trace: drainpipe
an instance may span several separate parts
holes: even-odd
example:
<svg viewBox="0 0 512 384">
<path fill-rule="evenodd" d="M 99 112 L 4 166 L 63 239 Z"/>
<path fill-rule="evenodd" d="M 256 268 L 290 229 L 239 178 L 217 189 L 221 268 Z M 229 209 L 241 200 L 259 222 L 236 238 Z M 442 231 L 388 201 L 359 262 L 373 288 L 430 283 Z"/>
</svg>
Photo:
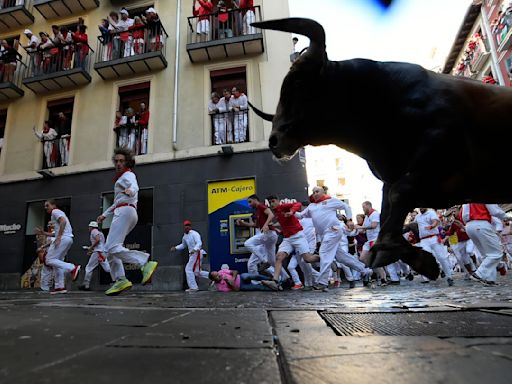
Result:
<svg viewBox="0 0 512 384">
<path fill-rule="evenodd" d="M 491 64 L 493 71 L 497 76 L 499 85 L 505 86 L 505 80 L 498 61 L 498 57 L 496 44 L 490 27 L 488 15 L 486 10 L 484 4 L 482 4 L 481 11 L 482 20 L 482 24 L 489 41 L 492 60 L 491 59 Z"/>
<path fill-rule="evenodd" d="M 177 135 L 178 113 L 178 102 L 179 80 L 179 69 L 180 51 L 180 47 L 181 9 L 181 0 L 177 0 L 176 17 L 177 18 L 176 25 L 176 41 L 175 58 L 174 91 L 173 114 L 173 138 L 172 140 L 173 150 L 177 151 Z"/>
</svg>

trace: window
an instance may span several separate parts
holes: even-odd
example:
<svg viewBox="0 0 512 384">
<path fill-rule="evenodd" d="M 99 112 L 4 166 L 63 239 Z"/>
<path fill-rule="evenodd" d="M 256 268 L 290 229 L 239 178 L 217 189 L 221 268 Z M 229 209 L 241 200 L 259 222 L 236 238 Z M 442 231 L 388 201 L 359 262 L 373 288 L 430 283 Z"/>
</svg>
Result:
<svg viewBox="0 0 512 384">
<path fill-rule="evenodd" d="M 336 170 L 339 171 L 343 170 L 344 166 L 341 158 L 336 158 Z"/>
<path fill-rule="evenodd" d="M 69 156 L 71 137 L 72 118 L 74 105 L 74 97 L 50 101 L 47 103 L 47 118 L 41 131 L 36 131 L 36 136 L 41 140 L 43 147 L 43 169 L 65 166 L 69 164 Z"/>
<path fill-rule="evenodd" d="M 4 139 L 6 123 L 7 115 L 7 109 L 0 109 L 0 152 L 1 154 L 4 143 Z"/>
<path fill-rule="evenodd" d="M 340 177 L 339 179 L 338 177 L 338 186 L 345 186 L 346 184 L 346 179 L 344 177 Z"/>
<path fill-rule="evenodd" d="M 240 143 L 249 141 L 249 131 L 246 70 L 245 66 L 227 69 L 212 71 L 210 73 L 212 95 L 215 94 L 217 98 L 212 97 L 208 106 L 208 111 L 211 117 L 212 137 L 212 145 L 218 145 L 232 143 Z"/>
<path fill-rule="evenodd" d="M 127 147 L 137 155 L 148 154 L 148 135 L 149 113 L 150 81 L 143 83 L 131 85 L 119 88 L 119 108 L 115 118 L 114 127 L 116 134 L 116 147 Z"/>
<path fill-rule="evenodd" d="M 323 187 L 325 186 L 325 180 L 317 180 L 316 182 L 316 186 Z"/>
<path fill-rule="evenodd" d="M 154 4 L 149 4 L 147 5 L 142 7 L 130 8 L 126 8 L 129 14 L 130 19 L 131 18 L 135 18 L 137 16 L 141 17 L 146 15 L 146 13 L 145 13 L 148 8 L 153 7 L 154 9 Z"/>
</svg>

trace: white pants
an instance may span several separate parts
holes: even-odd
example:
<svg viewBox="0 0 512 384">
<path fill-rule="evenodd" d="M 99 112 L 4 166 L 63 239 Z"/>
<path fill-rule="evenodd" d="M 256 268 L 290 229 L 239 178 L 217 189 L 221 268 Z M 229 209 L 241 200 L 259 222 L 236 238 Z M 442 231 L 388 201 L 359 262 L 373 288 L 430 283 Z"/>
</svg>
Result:
<svg viewBox="0 0 512 384">
<path fill-rule="evenodd" d="M 45 141 L 43 146 L 46 162 L 47 168 L 51 168 L 55 167 L 55 163 L 53 159 L 52 160 L 52 155 L 54 148 L 55 142 L 53 141 Z"/>
<path fill-rule="evenodd" d="M 301 268 L 304 276 L 304 286 L 312 286 L 316 280 L 319 274 L 316 270 L 314 270 L 310 263 L 304 262 L 301 255 L 294 254 L 289 263 L 287 268 L 295 284 L 300 284 L 302 283 L 300 279 L 299 275 L 296 269 L 297 265 Z"/>
<path fill-rule="evenodd" d="M 189 260 L 185 267 L 185 271 L 187 283 L 188 287 L 192 289 L 198 289 L 198 286 L 195 277 L 200 276 L 208 279 L 209 272 L 201 270 L 201 262 L 202 250 L 195 253 L 190 255 L 189 256 Z"/>
<path fill-rule="evenodd" d="M 335 256 L 336 261 L 349 268 L 359 272 L 363 274 L 367 274 L 373 271 L 369 268 L 368 268 L 360 261 L 353 255 L 348 252 L 348 244 L 343 244 L 339 243 Z"/>
<path fill-rule="evenodd" d="M 482 261 L 476 272 L 482 279 L 495 282 L 497 277 L 497 273 L 496 269 L 502 257 L 502 249 L 499 237 L 496 232 L 492 224 L 486 221 L 480 220 L 474 220 L 468 222 L 466 225 L 466 232 L 473 242 L 476 248 L 480 253 L 482 257 Z"/>
<path fill-rule="evenodd" d="M 88 263 L 85 268 L 85 276 L 83 282 L 86 287 L 89 287 L 93 271 L 98 265 L 102 265 L 101 266 L 106 273 L 111 273 L 110 266 L 106 259 L 105 259 L 97 252 L 93 252 L 90 257 Z M 111 275 L 112 279 L 115 280 L 113 276 Z M 102 261 L 99 260 L 101 256 Z"/>
<path fill-rule="evenodd" d="M 396 281 L 400 281 L 399 270 L 400 272 L 400 267 L 398 263 L 396 262 L 391 264 L 390 264 L 385 267 L 390 277 L 390 280 L 396 282 Z"/>
<path fill-rule="evenodd" d="M 73 243 L 73 238 L 68 236 L 62 236 L 61 241 L 58 247 L 55 247 L 55 241 L 51 244 L 48 250 L 46 258 L 46 262 L 47 266 L 52 267 L 55 274 L 54 278 L 55 280 L 55 288 L 64 288 L 64 277 L 66 272 L 70 272 L 74 270 L 75 266 L 74 264 L 65 262 L 63 261 Z"/>
<path fill-rule="evenodd" d="M 141 136 L 141 145 L 140 154 L 147 154 L 148 152 L 148 129 L 149 128 L 145 127 L 142 129 Z"/>
<path fill-rule="evenodd" d="M 323 235 L 321 244 L 319 252 L 320 258 L 320 270 L 318 278 L 317 283 L 327 286 L 331 270 L 331 265 L 334 260 L 335 259 L 342 235 L 341 229 L 335 230 L 330 228 Z"/>
<path fill-rule="evenodd" d="M 246 138 L 247 126 L 247 116 L 246 111 L 235 111 L 234 114 L 234 142 L 236 143 L 245 142 Z"/>
<path fill-rule="evenodd" d="M 247 266 L 248 272 L 252 274 L 258 274 L 258 264 L 259 264 L 266 261 L 261 261 L 257 255 L 253 253 L 251 253 L 251 255 L 248 261 Z M 263 249 L 261 252 L 258 252 L 259 255 L 264 254 L 266 253 Z"/>
<path fill-rule="evenodd" d="M 255 22 L 255 15 L 254 11 L 250 10 L 248 10 L 243 17 L 243 35 L 254 34 L 256 33 L 256 28 L 252 26 L 251 27 L 251 23 Z"/>
<path fill-rule="evenodd" d="M 275 267 L 276 242 L 277 244 L 278 237 L 275 231 L 270 230 L 265 233 L 259 233 L 245 241 L 244 246 L 258 259 L 260 263 L 264 262 L 268 262 Z"/>
<path fill-rule="evenodd" d="M 69 150 L 70 136 L 66 135 L 60 138 L 60 146 L 59 146 L 61 158 L 61 165 L 68 165 L 69 163 Z"/>
<path fill-rule="evenodd" d="M 138 217 L 136 209 L 130 206 L 124 206 L 114 209 L 114 215 L 105 245 L 105 250 L 108 254 L 107 259 L 110 265 L 111 273 L 112 277 L 117 280 L 125 277 L 125 273 L 123 263 L 131 263 L 141 267 L 148 261 L 149 255 L 148 253 L 128 249 L 123 246 L 126 237 L 137 224 Z"/>
<path fill-rule="evenodd" d="M 197 24 L 197 34 L 200 34 L 209 35 L 209 20 L 207 19 L 203 19 L 205 20 L 199 20 Z"/>
<path fill-rule="evenodd" d="M 451 247 L 454 253 L 458 263 L 462 271 L 466 269 L 466 265 L 472 264 L 471 253 L 467 250 L 472 247 L 471 240 L 467 240 L 465 241 L 460 241 L 456 244 L 452 245 Z"/>
<path fill-rule="evenodd" d="M 452 278 L 452 269 L 449 264 L 448 255 L 446 250 L 444 246 L 438 242 L 438 236 L 432 236 L 434 237 L 425 238 L 420 241 L 420 245 L 422 249 L 433 254 L 433 255 L 441 266 L 441 268 L 444 272 L 447 278 Z"/>
<path fill-rule="evenodd" d="M 43 264 L 41 271 L 40 282 L 40 286 L 41 290 L 45 291 L 49 291 L 51 287 L 51 282 L 53 278 L 53 268 L 50 267 L 45 264 Z"/>
</svg>

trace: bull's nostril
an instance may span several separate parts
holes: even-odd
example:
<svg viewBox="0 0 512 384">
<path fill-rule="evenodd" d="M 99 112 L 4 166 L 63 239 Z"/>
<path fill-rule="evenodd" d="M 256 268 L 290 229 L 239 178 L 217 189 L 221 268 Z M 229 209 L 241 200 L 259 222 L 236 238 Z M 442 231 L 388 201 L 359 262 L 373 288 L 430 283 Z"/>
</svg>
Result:
<svg viewBox="0 0 512 384">
<path fill-rule="evenodd" d="M 275 135 L 271 135 L 269 139 L 269 147 L 271 148 L 275 148 L 277 146 L 278 142 L 278 140 L 276 136 Z"/>
</svg>

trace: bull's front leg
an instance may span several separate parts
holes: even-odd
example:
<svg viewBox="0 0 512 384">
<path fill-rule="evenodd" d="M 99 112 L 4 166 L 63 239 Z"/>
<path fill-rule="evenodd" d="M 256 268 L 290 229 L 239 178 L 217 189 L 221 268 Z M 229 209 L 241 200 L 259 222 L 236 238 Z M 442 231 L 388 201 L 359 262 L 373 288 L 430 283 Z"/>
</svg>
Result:
<svg viewBox="0 0 512 384">
<path fill-rule="evenodd" d="M 392 184 L 385 182 L 383 188 L 383 200 L 381 216 L 381 229 L 376 244 L 372 247 L 370 257 L 370 265 L 372 268 L 383 267 L 399 260 L 403 261 L 409 265 L 417 272 L 433 280 L 437 278 L 439 274 L 439 267 L 434 257 L 429 253 L 422 250 L 421 248 L 415 247 L 406 241 L 402 235 L 402 231 L 405 219 L 407 215 L 414 207 L 412 191 L 414 190 L 413 186 L 409 180 L 406 179 Z"/>
</svg>

